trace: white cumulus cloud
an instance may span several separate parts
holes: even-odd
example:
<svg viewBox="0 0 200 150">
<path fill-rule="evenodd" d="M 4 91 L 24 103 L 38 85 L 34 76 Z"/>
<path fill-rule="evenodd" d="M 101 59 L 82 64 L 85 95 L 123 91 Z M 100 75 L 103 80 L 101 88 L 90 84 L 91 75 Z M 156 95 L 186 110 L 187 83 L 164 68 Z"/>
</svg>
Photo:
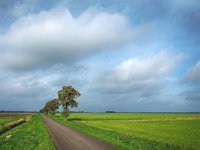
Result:
<svg viewBox="0 0 200 150">
<path fill-rule="evenodd" d="M 164 51 L 161 51 L 161 52 L 145 58 L 135 57 L 137 58 L 131 58 L 125 61 L 120 64 L 114 69 L 110 72 L 110 78 L 108 79 L 114 79 L 114 78 L 120 81 L 125 81 L 142 80 L 154 78 L 158 78 L 163 76 L 164 75 L 165 75 L 174 69 L 178 61 L 179 61 L 184 58 L 183 54 L 176 54 Z"/>
<path fill-rule="evenodd" d="M 0 58 L 7 66 L 15 68 L 23 68 L 28 67 L 32 68 L 40 66 L 57 62 L 70 61 L 81 57 L 98 51 L 104 49 L 124 44 L 142 36 L 143 36 L 146 31 L 146 28 L 142 28 L 135 30 L 130 29 L 126 17 L 118 13 L 110 14 L 106 12 L 99 12 L 91 8 L 87 10 L 77 17 L 72 16 L 71 12 L 66 8 L 61 7 L 48 11 L 43 11 L 38 14 L 30 14 L 26 16 L 19 18 L 16 22 L 12 24 L 8 31 L 4 34 L 0 36 L 0 44 L 3 51 Z"/>
</svg>

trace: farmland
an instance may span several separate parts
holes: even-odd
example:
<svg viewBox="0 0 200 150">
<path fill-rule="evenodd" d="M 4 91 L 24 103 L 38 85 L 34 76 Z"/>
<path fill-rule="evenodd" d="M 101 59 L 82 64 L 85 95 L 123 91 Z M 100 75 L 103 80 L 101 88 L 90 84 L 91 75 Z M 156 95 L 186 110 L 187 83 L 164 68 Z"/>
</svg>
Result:
<svg viewBox="0 0 200 150">
<path fill-rule="evenodd" d="M 119 149 L 126 150 L 130 150 L 134 149 L 139 150 L 147 149 L 152 150 L 175 150 L 190 149 L 196 150 L 200 149 L 200 114 L 193 114 L 185 113 L 187 114 L 157 113 L 89 113 L 72 113 L 66 120 L 59 112 L 55 116 L 51 116 L 53 119 L 61 123 L 92 136 L 100 140 L 110 144 Z M 48 133 L 47 128 L 40 114 L 33 114 L 25 115 L 17 114 L 19 115 L 2 116 L 0 119 L 2 126 L 6 124 L 17 120 L 21 118 L 29 116 L 30 120 L 0 135 L 0 149 L 4 149 L 9 150 L 13 149 L 20 150 L 30 149 L 41 150 L 54 150 L 55 147 Z"/>
<path fill-rule="evenodd" d="M 200 114 L 147 114 L 115 113 L 111 114 L 99 113 L 75 113 L 70 115 L 70 116 L 67 120 L 63 118 L 60 114 L 57 114 L 52 118 L 71 127 L 91 135 L 106 142 L 114 145 L 120 149 L 183 149 L 200 149 L 200 137 L 199 139 L 200 131 Z"/>
<path fill-rule="evenodd" d="M 42 150 L 54 150 L 55 148 L 52 142 L 50 136 L 49 138 L 48 132 L 42 118 L 40 114 L 36 114 L 29 116 L 30 118 L 30 120 L 8 131 L 1 135 L 0 136 L 0 149 L 4 150 L 14 150 L 12 149 L 19 150 L 25 150 L 29 149 Z"/>
<path fill-rule="evenodd" d="M 27 115 L 25 114 L 0 114 L 0 127 L 10 122 L 12 122 L 21 118 L 25 117 Z"/>
</svg>

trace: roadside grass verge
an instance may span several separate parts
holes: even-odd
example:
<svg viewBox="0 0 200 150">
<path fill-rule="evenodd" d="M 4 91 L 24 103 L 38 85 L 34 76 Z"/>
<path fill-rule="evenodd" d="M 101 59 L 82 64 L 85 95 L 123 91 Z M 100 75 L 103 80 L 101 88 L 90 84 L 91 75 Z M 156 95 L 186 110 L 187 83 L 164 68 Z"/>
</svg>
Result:
<svg viewBox="0 0 200 150">
<path fill-rule="evenodd" d="M 40 114 L 36 114 L 32 116 L 31 120 L 18 126 L 17 127 L 12 129 L 7 132 L 6 132 L 0 136 L 0 149 L 5 150 L 49 150 L 55 150 L 55 148 L 49 135 L 46 127 L 42 118 Z"/>
<path fill-rule="evenodd" d="M 116 146 L 120 149 L 128 149 L 133 150 L 131 149 L 141 150 L 145 149 L 152 150 L 179 150 L 183 149 L 187 150 L 192 149 L 196 149 L 196 150 L 200 149 L 200 141 L 199 137 L 200 133 L 200 120 L 184 120 L 184 118 L 181 120 L 173 120 L 157 121 L 152 118 L 152 114 L 147 114 L 146 118 L 142 113 L 142 117 L 146 119 L 142 121 L 137 120 L 140 118 L 136 117 L 137 121 L 123 118 L 123 120 L 117 120 L 117 113 L 115 117 L 111 116 L 115 119 L 111 120 L 110 114 L 106 117 L 110 119 L 104 119 L 100 116 L 97 117 L 101 118 L 98 120 L 93 117 L 90 117 L 94 114 L 87 114 L 91 120 L 86 119 L 81 121 L 70 121 L 66 119 L 59 114 L 51 118 L 73 128 L 86 133 L 99 139 Z M 170 118 L 170 114 L 166 114 L 163 118 L 167 117 Z M 72 114 L 70 118 L 75 117 L 76 114 Z M 161 120 L 162 114 L 158 114 Z M 135 117 L 133 113 L 131 118 Z M 150 120 L 147 120 L 149 116 L 150 116 Z M 193 116 L 185 116 L 188 117 L 195 117 Z M 104 117 L 107 114 L 103 114 Z M 81 118 L 80 114 L 78 118 Z"/>
</svg>

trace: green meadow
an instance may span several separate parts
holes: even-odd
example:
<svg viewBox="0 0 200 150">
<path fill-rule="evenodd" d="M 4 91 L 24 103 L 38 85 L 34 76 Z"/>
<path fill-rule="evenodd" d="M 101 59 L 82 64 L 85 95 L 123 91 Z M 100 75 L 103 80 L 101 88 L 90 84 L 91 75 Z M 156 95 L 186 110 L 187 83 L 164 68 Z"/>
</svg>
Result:
<svg viewBox="0 0 200 150">
<path fill-rule="evenodd" d="M 7 114 L 9 115 L 4 115 L 0 114 L 0 127 L 8 123 L 18 120 L 18 119 L 26 117 L 28 115 L 23 115 L 21 114 L 17 115 L 13 115 Z"/>
<path fill-rule="evenodd" d="M 200 119 L 200 114 L 196 113 L 192 114 L 188 113 L 183 114 L 179 113 L 72 113 L 71 115 L 70 113 L 69 119 L 80 120 L 140 120 L 149 119 L 147 120 L 154 119 L 162 119 L 160 120 L 167 119 L 174 119 L 189 118 Z M 55 115 L 58 117 L 61 115 L 59 114 Z"/>
<path fill-rule="evenodd" d="M 61 123 L 71 127 L 79 131 L 83 132 L 112 145 L 119 149 L 126 150 L 184 150 L 200 150 L 200 113 L 193 114 L 185 113 L 187 114 L 169 113 L 101 113 L 73 113 L 66 119 L 59 113 L 55 114 L 57 115 L 51 117 Z M 29 116 L 30 120 L 0 135 L 0 149 L 4 150 L 25 150 L 29 149 L 38 150 L 54 150 L 55 148 L 49 135 L 46 127 L 42 118 L 40 114 L 33 114 Z M 0 123 L 2 124 L 9 123 L 25 116 L 21 115 L 14 116 L 6 116 L 0 118 Z"/>
<path fill-rule="evenodd" d="M 179 149 L 189 149 L 200 150 L 200 114 L 168 114 L 148 113 L 113 113 L 109 114 L 103 113 L 72 113 L 68 119 L 65 119 L 61 114 L 57 114 L 52 118 L 58 121 L 78 130 L 86 133 L 108 143 L 112 144 L 120 149 L 149 149 L 153 150 L 158 149 L 174 150 Z"/>
</svg>

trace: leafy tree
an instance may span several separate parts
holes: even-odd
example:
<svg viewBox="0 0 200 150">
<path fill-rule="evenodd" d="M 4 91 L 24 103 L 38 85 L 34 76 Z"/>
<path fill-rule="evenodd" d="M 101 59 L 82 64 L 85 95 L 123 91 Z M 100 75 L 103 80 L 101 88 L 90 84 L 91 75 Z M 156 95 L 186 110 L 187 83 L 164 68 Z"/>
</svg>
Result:
<svg viewBox="0 0 200 150">
<path fill-rule="evenodd" d="M 62 90 L 58 91 L 58 95 L 59 103 L 62 105 L 63 109 L 63 114 L 65 117 L 69 116 L 69 107 L 74 108 L 72 107 L 76 107 L 78 106 L 78 102 L 76 100 L 81 94 L 74 88 L 71 86 L 64 86 L 63 85 Z"/>
<path fill-rule="evenodd" d="M 56 111 L 59 107 L 59 103 L 58 99 L 54 99 L 52 100 L 51 100 L 47 102 L 45 107 L 46 107 L 47 112 L 51 114 L 51 115 L 55 115 Z"/>
<path fill-rule="evenodd" d="M 40 111 L 40 113 L 43 113 L 48 114 L 49 110 L 48 105 L 47 107 L 47 103 Z"/>
<path fill-rule="evenodd" d="M 38 112 L 41 113 L 45 113 L 44 110 L 44 108 L 43 108 Z"/>
<path fill-rule="evenodd" d="M 40 110 L 41 113 L 44 113 L 49 114 L 49 112 L 52 116 L 53 115 L 55 114 L 57 109 L 58 109 L 59 105 L 59 103 L 58 99 L 55 99 L 51 100 L 47 102 L 46 101 L 45 107 Z"/>
<path fill-rule="evenodd" d="M 44 107 L 39 111 L 42 113 L 50 114 L 53 115 L 55 114 L 57 109 L 58 109 L 61 104 L 63 108 L 63 114 L 65 117 L 69 116 L 69 107 L 74 108 L 72 107 L 76 107 L 78 106 L 78 102 L 75 100 L 81 95 L 74 87 L 70 86 L 63 86 L 61 90 L 59 91 L 58 92 L 58 99 L 48 100 L 50 101 L 46 102 L 45 107 Z"/>
</svg>

